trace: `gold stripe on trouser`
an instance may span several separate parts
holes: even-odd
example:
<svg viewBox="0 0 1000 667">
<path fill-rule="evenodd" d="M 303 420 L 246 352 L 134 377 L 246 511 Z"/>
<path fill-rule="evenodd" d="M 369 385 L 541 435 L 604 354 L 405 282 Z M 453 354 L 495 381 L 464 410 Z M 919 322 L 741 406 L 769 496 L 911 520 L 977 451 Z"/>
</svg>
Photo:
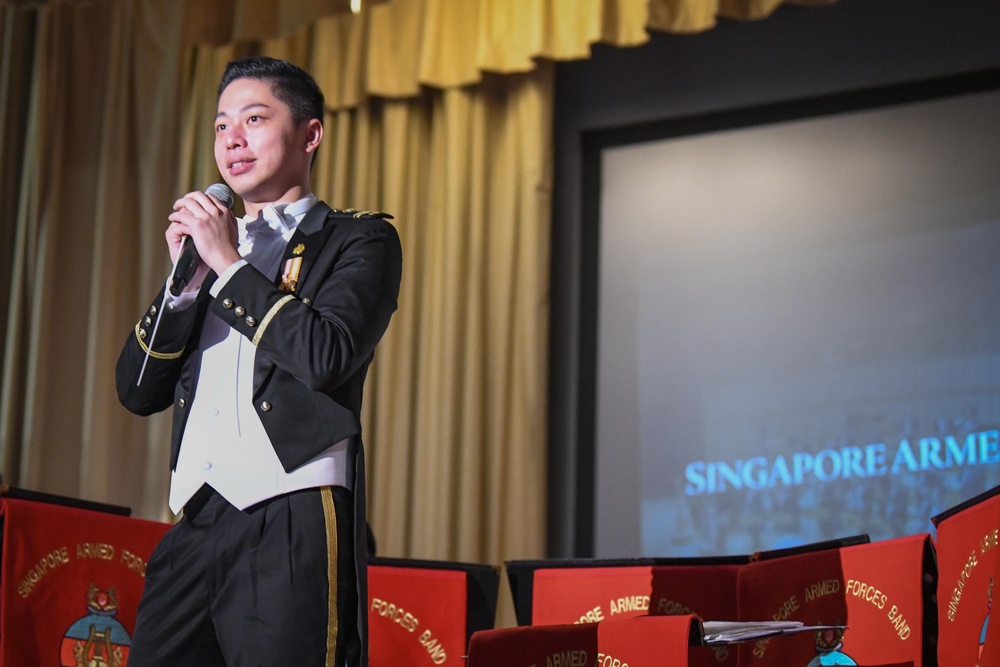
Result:
<svg viewBox="0 0 1000 667">
<path fill-rule="evenodd" d="M 324 514 L 327 541 L 329 606 L 328 619 L 326 663 L 327 667 L 335 667 L 339 620 L 337 600 L 338 588 L 338 551 L 337 520 L 331 488 L 327 486 L 320 489 Z"/>
</svg>

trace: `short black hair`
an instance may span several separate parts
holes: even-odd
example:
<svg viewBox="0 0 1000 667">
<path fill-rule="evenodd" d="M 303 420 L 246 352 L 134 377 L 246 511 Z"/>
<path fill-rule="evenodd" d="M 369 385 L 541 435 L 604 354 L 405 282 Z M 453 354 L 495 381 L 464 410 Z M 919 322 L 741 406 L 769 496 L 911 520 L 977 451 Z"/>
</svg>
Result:
<svg viewBox="0 0 1000 667">
<path fill-rule="evenodd" d="M 293 121 L 297 124 L 316 118 L 323 123 L 324 95 L 313 77 L 301 68 L 287 61 L 263 56 L 250 56 L 229 62 L 221 78 L 217 93 L 217 101 L 227 86 L 235 80 L 243 78 L 261 80 L 270 83 L 275 96 L 290 108 Z"/>
</svg>

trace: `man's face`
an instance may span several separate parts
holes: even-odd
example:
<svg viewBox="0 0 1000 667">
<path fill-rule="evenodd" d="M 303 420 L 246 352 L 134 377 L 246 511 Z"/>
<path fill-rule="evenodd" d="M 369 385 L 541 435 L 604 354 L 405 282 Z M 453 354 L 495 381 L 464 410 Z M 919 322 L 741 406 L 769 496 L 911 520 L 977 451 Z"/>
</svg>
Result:
<svg viewBox="0 0 1000 667">
<path fill-rule="evenodd" d="M 255 79 L 242 78 L 235 80 L 224 89 L 218 101 L 218 112 L 215 123 L 215 156 L 218 167 L 224 179 L 248 204 L 287 201 L 289 197 L 299 198 L 303 194 L 296 188 L 308 188 L 311 136 L 315 121 L 296 124 L 287 105 L 274 96 L 269 82 Z"/>
</svg>

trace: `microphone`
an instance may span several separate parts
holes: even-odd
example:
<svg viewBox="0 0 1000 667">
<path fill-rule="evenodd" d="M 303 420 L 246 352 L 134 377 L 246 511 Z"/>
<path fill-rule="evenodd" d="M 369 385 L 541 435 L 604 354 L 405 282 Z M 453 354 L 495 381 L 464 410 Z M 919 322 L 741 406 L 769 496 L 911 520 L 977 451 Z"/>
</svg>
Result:
<svg viewBox="0 0 1000 667">
<path fill-rule="evenodd" d="M 194 242 L 188 237 L 184 235 L 174 269 L 169 290 L 173 296 L 179 296 L 184 288 L 194 275 L 201 261 Z M 222 183 L 214 183 L 206 188 L 205 193 L 216 197 L 225 207 L 231 210 L 234 204 L 235 198 L 233 191 L 226 185 Z"/>
</svg>

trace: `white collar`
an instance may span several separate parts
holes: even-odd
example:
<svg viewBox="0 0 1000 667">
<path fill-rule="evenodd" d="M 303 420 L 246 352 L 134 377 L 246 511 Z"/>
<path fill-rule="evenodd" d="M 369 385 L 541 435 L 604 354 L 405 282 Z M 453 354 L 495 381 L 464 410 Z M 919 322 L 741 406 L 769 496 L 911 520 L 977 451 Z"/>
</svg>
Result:
<svg viewBox="0 0 1000 667">
<path fill-rule="evenodd" d="M 262 208 L 258 215 L 254 217 L 247 215 L 238 219 L 239 244 L 246 243 L 248 237 L 248 227 L 253 230 L 253 224 L 259 221 L 266 224 L 284 237 L 295 229 L 304 216 L 318 201 L 317 196 L 312 193 L 294 202 L 269 204 Z"/>
</svg>

